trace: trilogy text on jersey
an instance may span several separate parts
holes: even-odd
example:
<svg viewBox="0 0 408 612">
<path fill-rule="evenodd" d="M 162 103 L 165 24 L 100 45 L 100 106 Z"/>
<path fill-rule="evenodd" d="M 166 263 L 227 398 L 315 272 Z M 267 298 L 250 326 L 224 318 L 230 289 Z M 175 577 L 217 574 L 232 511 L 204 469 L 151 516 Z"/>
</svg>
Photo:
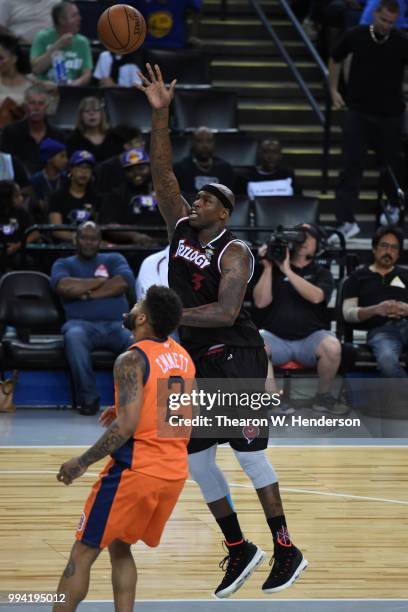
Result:
<svg viewBox="0 0 408 612">
<path fill-rule="evenodd" d="M 210 265 L 210 261 L 208 259 L 206 255 L 199 250 L 191 246 L 187 243 L 185 239 L 181 239 L 179 242 L 176 253 L 173 258 L 181 258 L 194 264 L 199 268 L 203 269 Z"/>
</svg>

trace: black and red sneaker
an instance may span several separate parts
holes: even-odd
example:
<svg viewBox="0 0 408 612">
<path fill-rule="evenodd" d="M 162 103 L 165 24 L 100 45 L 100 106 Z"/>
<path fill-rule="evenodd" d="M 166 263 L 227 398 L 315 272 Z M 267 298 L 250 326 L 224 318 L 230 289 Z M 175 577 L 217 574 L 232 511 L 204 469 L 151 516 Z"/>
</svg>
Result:
<svg viewBox="0 0 408 612">
<path fill-rule="evenodd" d="M 269 593 L 281 591 L 291 586 L 299 577 L 308 565 L 308 562 L 298 548 L 293 545 L 289 547 L 278 546 L 270 562 L 270 565 L 273 565 L 269 576 L 262 586 L 263 593 Z"/>
<path fill-rule="evenodd" d="M 245 541 L 242 545 L 227 548 L 228 554 L 219 564 L 220 568 L 225 571 L 225 575 L 222 581 L 215 591 L 214 596 L 218 598 L 226 598 L 239 589 L 266 557 L 266 553 L 257 546 L 249 541 Z"/>
</svg>

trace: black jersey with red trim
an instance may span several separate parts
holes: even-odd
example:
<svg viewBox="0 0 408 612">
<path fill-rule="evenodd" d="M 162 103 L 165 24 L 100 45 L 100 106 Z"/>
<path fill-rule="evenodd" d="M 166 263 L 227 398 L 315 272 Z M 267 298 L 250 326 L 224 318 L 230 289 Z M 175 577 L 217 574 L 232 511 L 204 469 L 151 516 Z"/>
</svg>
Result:
<svg viewBox="0 0 408 612">
<path fill-rule="evenodd" d="M 177 292 L 180 297 L 185 308 L 196 307 L 217 301 L 221 275 L 220 264 L 222 256 L 226 248 L 233 242 L 241 242 L 228 229 L 224 229 L 221 233 L 204 246 L 200 243 L 197 230 L 190 226 L 187 216 L 178 221 L 170 247 L 168 276 L 169 286 Z M 224 344 L 230 346 L 255 347 L 263 346 L 263 341 L 248 312 L 242 306 L 233 327 L 223 327 L 205 328 L 182 326 L 180 332 L 182 343 L 195 359 L 205 353 L 208 348 L 215 345 Z M 252 262 L 251 279 L 254 265 L 254 258 L 248 247 L 248 251 Z"/>
</svg>

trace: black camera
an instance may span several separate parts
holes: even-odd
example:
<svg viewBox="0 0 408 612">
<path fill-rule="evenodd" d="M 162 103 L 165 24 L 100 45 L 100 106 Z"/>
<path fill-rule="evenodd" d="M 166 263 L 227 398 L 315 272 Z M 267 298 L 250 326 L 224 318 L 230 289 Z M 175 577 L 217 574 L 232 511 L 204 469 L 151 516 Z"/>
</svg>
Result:
<svg viewBox="0 0 408 612">
<path fill-rule="evenodd" d="M 285 260 L 287 249 L 289 250 L 290 254 L 294 251 L 296 247 L 304 243 L 307 237 L 306 231 L 302 229 L 291 227 L 279 227 L 276 231 L 271 234 L 271 238 L 267 243 L 267 250 L 264 257 L 269 261 L 281 263 Z"/>
</svg>

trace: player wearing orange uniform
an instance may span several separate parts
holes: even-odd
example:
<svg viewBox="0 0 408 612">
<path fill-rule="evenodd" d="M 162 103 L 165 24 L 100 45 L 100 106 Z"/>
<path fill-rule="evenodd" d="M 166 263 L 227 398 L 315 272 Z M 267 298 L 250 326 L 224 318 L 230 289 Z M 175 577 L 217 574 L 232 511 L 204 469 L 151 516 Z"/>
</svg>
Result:
<svg viewBox="0 0 408 612">
<path fill-rule="evenodd" d="M 178 296 L 166 287 L 153 286 L 148 291 L 144 299 L 133 307 L 125 321 L 134 334 L 135 343 L 116 360 L 114 369 L 115 389 L 115 407 L 104 412 L 100 420 L 109 427 L 104 435 L 80 457 L 73 458 L 62 465 L 57 478 L 67 485 L 83 474 L 89 466 L 110 454 L 111 459 L 101 473 L 85 505 L 69 560 L 59 583 L 58 592 L 66 594 L 66 603 L 54 605 L 54 611 L 74 611 L 87 594 L 91 566 L 103 548 L 108 547 L 112 564 L 112 580 L 116 611 L 129 612 L 133 610 L 136 585 L 136 567 L 129 547 L 139 539 L 153 547 L 158 545 L 165 525 L 181 492 L 188 474 L 187 440 L 185 427 L 181 436 L 164 437 L 166 409 L 163 392 L 180 391 L 180 384 L 187 393 L 191 390 L 196 370 L 189 355 L 179 344 L 167 336 L 179 325 L 182 309 Z"/>
</svg>

